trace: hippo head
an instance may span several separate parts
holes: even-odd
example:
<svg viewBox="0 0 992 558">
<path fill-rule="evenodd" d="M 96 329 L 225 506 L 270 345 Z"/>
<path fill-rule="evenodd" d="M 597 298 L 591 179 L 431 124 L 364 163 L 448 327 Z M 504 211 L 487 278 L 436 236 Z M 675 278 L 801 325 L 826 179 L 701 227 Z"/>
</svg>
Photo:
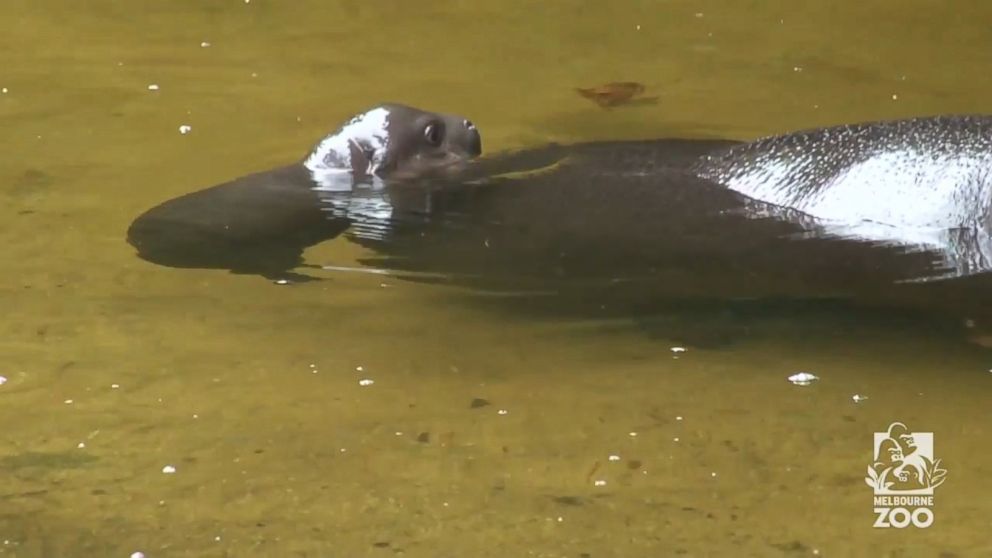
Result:
<svg viewBox="0 0 992 558">
<path fill-rule="evenodd" d="M 458 115 L 434 113 L 399 104 L 383 104 L 355 116 L 316 145 L 304 163 L 318 187 L 331 190 L 348 190 L 355 183 L 408 180 L 422 178 L 451 176 L 481 154 L 481 137 L 475 126 L 467 119 Z"/>
</svg>

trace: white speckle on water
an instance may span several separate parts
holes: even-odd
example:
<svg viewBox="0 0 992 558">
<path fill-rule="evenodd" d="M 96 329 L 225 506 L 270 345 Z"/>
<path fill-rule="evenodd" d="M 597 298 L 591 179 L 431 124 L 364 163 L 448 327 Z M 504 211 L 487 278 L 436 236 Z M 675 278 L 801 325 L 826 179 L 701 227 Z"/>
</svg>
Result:
<svg viewBox="0 0 992 558">
<path fill-rule="evenodd" d="M 640 31 L 641 30 L 641 26 L 640 25 L 636 25 L 635 27 L 637 31 Z"/>
<path fill-rule="evenodd" d="M 717 473 L 715 472 L 711 472 L 711 477 L 714 477 L 714 479 L 717 475 Z"/>
<path fill-rule="evenodd" d="M 221 536 L 215 536 L 214 539 L 215 541 L 220 542 L 221 540 Z"/>
<path fill-rule="evenodd" d="M 176 468 L 171 465 L 167 465 L 162 468 L 162 473 L 167 474 L 173 474 L 176 472 Z"/>
<path fill-rule="evenodd" d="M 556 518 L 559 523 L 563 522 L 564 520 L 562 516 L 559 516 Z"/>
<path fill-rule="evenodd" d="M 612 454 L 614 455 L 609 455 L 608 460 L 612 462 L 616 462 L 621 460 L 620 456 L 618 455 Z"/>
<path fill-rule="evenodd" d="M 693 15 L 697 18 L 702 18 L 704 17 L 704 13 L 702 12 L 698 12 Z"/>
<path fill-rule="evenodd" d="M 340 448 L 340 452 L 343 453 L 347 452 L 347 448 Z"/>
<path fill-rule="evenodd" d="M 681 416 L 676 416 L 676 421 L 682 421 L 683 419 L 683 417 Z"/>
<path fill-rule="evenodd" d="M 4 385 L 8 380 L 6 377 L 2 376 L 0 376 L 0 386 Z"/>
<path fill-rule="evenodd" d="M 274 283 L 280 285 L 285 285 L 289 284 L 289 281 L 285 279 L 277 279 L 279 280 L 275 280 Z"/>
<path fill-rule="evenodd" d="M 605 486 L 606 484 L 606 480 L 599 479 L 594 481 L 594 486 Z"/>
<path fill-rule="evenodd" d="M 67 399 L 63 402 L 66 404 L 73 404 L 74 401 L 71 399 Z"/>
<path fill-rule="evenodd" d="M 355 370 L 360 372 L 364 370 L 363 366 L 359 365 L 360 366 L 356 366 Z"/>
<path fill-rule="evenodd" d="M 116 384 L 111 384 L 111 389 L 119 389 L 120 387 L 120 385 L 115 383 Z"/>
<path fill-rule="evenodd" d="M 211 46 L 211 43 L 207 41 L 203 41 L 199 44 L 202 48 L 206 48 Z"/>
<path fill-rule="evenodd" d="M 868 399 L 868 397 L 863 395 L 857 394 L 856 394 L 852 396 L 852 400 L 856 403 L 859 403 Z"/>
<path fill-rule="evenodd" d="M 670 348 L 671 353 L 681 353 L 686 352 L 687 348 L 679 346 L 675 346 Z"/>
<path fill-rule="evenodd" d="M 130 555 L 130 558 L 145 558 L 145 554 L 143 552 L 138 551 L 134 552 Z"/>
<path fill-rule="evenodd" d="M 399 431 L 396 431 L 395 434 L 397 436 L 403 436 L 403 432 Z"/>
<path fill-rule="evenodd" d="M 252 72 L 251 75 L 252 78 L 257 78 L 258 76 L 259 75 L 255 72 Z"/>
<path fill-rule="evenodd" d="M 374 380 L 370 379 L 362 379 L 358 382 L 360 386 L 369 386 L 374 384 Z"/>
<path fill-rule="evenodd" d="M 898 95 L 894 94 L 893 93 L 892 98 L 893 100 L 897 100 L 898 99 Z"/>
<path fill-rule="evenodd" d="M 499 409 L 497 412 L 498 415 L 506 415 L 510 412 L 508 410 L 504 409 Z"/>
<path fill-rule="evenodd" d="M 794 72 L 798 73 L 803 71 L 803 68 L 799 66 L 794 66 L 793 69 Z"/>
<path fill-rule="evenodd" d="M 819 380 L 819 377 L 811 373 L 807 372 L 799 372 L 788 377 L 788 380 L 792 383 L 799 386 L 807 386 L 811 384 L 815 381 Z"/>
<path fill-rule="evenodd" d="M 84 449 L 86 446 L 84 442 L 81 442 L 77 444 L 77 448 L 80 449 Z"/>
<path fill-rule="evenodd" d="M 2 88 L 0 88 L 0 93 L 6 94 L 9 91 L 8 88 L 4 87 Z"/>
<path fill-rule="evenodd" d="M 191 130 L 192 129 L 190 125 L 183 124 L 185 125 L 179 125 L 179 132 L 184 135 L 188 134 Z"/>
<path fill-rule="evenodd" d="M 634 431 L 630 432 L 629 431 L 629 436 L 632 437 L 636 437 L 638 435 L 637 432 L 632 432 Z"/>
<path fill-rule="evenodd" d="M 158 91 L 160 88 L 161 87 L 157 84 L 149 84 L 146 88 L 150 91 Z"/>
<path fill-rule="evenodd" d="M 199 419 L 198 414 L 193 414 L 192 417 L 194 419 Z"/>
<path fill-rule="evenodd" d="M 681 440 L 677 437 L 676 437 L 674 438 L 673 439 L 674 442 L 678 442 Z"/>
</svg>

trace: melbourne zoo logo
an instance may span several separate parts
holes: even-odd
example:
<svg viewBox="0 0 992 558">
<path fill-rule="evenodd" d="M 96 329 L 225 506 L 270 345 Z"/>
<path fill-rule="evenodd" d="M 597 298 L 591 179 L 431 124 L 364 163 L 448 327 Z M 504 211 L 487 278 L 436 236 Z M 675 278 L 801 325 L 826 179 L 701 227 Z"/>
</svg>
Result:
<svg viewBox="0 0 992 558">
<path fill-rule="evenodd" d="M 911 525 L 922 528 L 928 527 L 933 523 L 934 489 L 944 482 L 947 471 L 940 467 L 940 459 L 934 459 L 934 438 L 932 432 L 910 432 L 904 423 L 896 422 L 889 426 L 887 432 L 874 432 L 874 462 L 868 467 L 865 481 L 874 491 L 874 511 L 878 514 L 873 527 L 884 528 L 904 528 Z"/>
</svg>

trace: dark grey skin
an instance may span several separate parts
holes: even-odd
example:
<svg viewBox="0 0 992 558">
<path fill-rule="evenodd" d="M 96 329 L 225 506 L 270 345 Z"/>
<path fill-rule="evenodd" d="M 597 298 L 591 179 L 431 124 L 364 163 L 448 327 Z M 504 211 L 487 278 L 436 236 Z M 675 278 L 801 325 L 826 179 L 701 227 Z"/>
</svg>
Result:
<svg viewBox="0 0 992 558">
<path fill-rule="evenodd" d="M 975 249 L 986 241 L 981 228 L 951 227 L 944 237 L 915 236 L 913 225 L 942 225 L 956 221 L 914 222 L 913 193 L 926 193 L 929 185 L 970 211 L 969 197 L 960 195 L 986 167 L 981 148 L 990 119 L 979 117 L 949 117 L 808 131 L 746 143 L 718 140 L 669 140 L 595 143 L 549 147 L 488 157 L 452 168 L 428 180 L 387 180 L 381 189 L 317 192 L 308 170 L 300 165 L 249 177 L 165 203 L 137 220 L 129 237 L 147 259 L 179 267 L 212 267 L 285 279 L 301 262 L 302 248 L 343 233 L 379 253 L 366 264 L 412 275 L 429 274 L 436 280 L 517 295 L 517 304 L 502 298 L 499 305 L 528 311 L 544 308 L 583 315 L 651 315 L 694 300 L 718 305 L 730 300 L 844 300 L 940 313 L 954 319 L 992 317 L 986 274 Z M 902 209 L 882 235 L 864 219 L 886 214 L 817 215 L 822 206 L 800 204 L 813 193 L 838 188 L 858 210 L 859 193 L 837 179 L 864 162 L 884 162 L 887 156 L 913 148 L 921 155 L 903 158 L 888 172 L 874 173 L 880 180 L 864 191 L 863 200 L 890 197 Z M 746 180 L 780 168 L 790 177 L 769 194 Z M 976 172 L 959 181 L 903 180 L 973 166 Z M 911 282 L 967 275 L 967 279 Z M 500 177 L 501 172 L 522 172 L 522 176 Z"/>
<path fill-rule="evenodd" d="M 369 264 L 384 268 L 435 273 L 449 282 L 519 295 L 517 300 L 501 298 L 499 304 L 529 311 L 540 308 L 602 316 L 650 314 L 690 302 L 767 299 L 844 300 L 867 306 L 936 312 L 961 325 L 965 318 L 992 323 L 992 292 L 984 248 L 988 242 L 988 194 L 981 194 L 992 166 L 984 149 L 992 119 L 982 117 L 942 117 L 807 131 L 747 143 L 679 140 L 575 145 L 528 152 L 536 158 L 543 152 L 565 162 L 550 172 L 520 178 L 492 180 L 469 189 L 432 193 L 433 221 L 422 224 L 398 223 L 387 237 L 369 238 L 354 230 L 348 236 L 380 252 Z M 817 215 L 816 194 L 837 186 L 851 205 L 850 215 Z M 788 170 L 786 179 L 762 199 L 758 188 L 747 189 L 739 177 L 771 175 L 777 164 Z M 928 209 L 926 195 L 936 195 L 956 211 L 918 212 L 916 202 Z M 839 180 L 879 163 L 874 183 Z M 885 172 L 883 163 L 895 153 L 897 161 Z M 879 199 L 885 204 L 863 207 L 856 204 Z M 895 217 L 890 224 L 870 217 Z M 864 183 L 862 194 L 850 188 Z"/>
<path fill-rule="evenodd" d="M 364 216 L 359 200 L 365 195 L 374 200 L 387 183 L 403 183 L 426 179 L 443 180 L 481 154 L 481 137 L 473 124 L 462 116 L 434 113 L 399 104 L 384 104 L 360 114 L 321 141 L 303 162 L 244 177 L 162 203 L 137 218 L 128 229 L 127 240 L 144 260 L 172 267 L 226 269 L 238 274 L 258 274 L 272 279 L 307 278 L 291 271 L 303 265 L 303 249 L 336 236 L 353 224 L 353 212 L 361 222 Z"/>
</svg>

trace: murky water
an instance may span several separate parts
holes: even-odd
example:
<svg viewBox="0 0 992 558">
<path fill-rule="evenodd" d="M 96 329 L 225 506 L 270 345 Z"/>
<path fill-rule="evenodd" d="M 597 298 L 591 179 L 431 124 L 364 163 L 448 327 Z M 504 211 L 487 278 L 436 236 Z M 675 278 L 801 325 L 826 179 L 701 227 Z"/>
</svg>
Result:
<svg viewBox="0 0 992 558">
<path fill-rule="evenodd" d="M 990 354 L 934 324 L 845 308 L 660 319 L 666 326 L 618 319 L 592 321 L 514 313 L 513 302 L 465 305 L 452 289 L 363 274 L 334 273 L 328 281 L 282 287 L 254 277 L 158 267 L 136 259 L 123 231 L 140 211 L 176 195 L 297 159 L 345 117 L 383 99 L 466 114 L 479 124 L 488 151 L 559 141 L 645 137 L 747 137 L 822 124 L 934 113 L 989 112 L 992 7 L 985 2 L 726 3 L 714 1 L 587 3 L 342 1 L 86 2 L 8 0 L 0 6 L 0 161 L 1 269 L 0 369 L 0 555 L 15 556 L 331 556 L 991 556 Z M 864 471 L 872 460 L 872 435 L 895 421 L 932 433 L 949 480 L 936 491 L 935 523 L 927 529 L 877 529 Z M 603 112 L 572 89 L 618 79 L 643 80 L 660 103 Z M 366 252 L 342 239 L 308 250 L 309 261 L 350 267 Z M 721 342 L 670 350 L 685 332 Z M 798 371 L 813 371 L 821 381 L 799 388 L 785 379 Z"/>
</svg>

